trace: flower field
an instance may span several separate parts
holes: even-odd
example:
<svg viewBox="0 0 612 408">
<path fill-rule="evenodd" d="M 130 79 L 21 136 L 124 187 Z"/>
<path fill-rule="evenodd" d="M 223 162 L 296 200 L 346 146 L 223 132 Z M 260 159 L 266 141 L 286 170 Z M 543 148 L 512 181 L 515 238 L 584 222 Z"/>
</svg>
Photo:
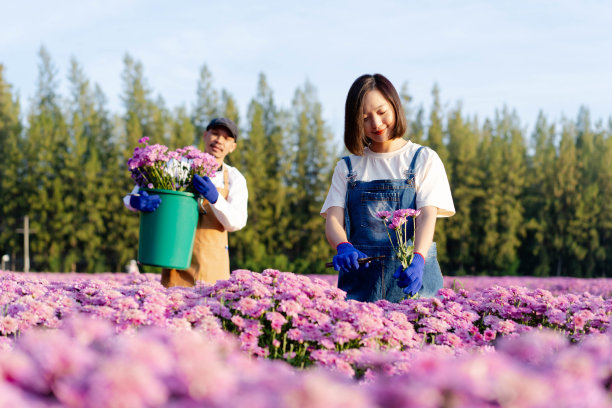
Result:
<svg viewBox="0 0 612 408">
<path fill-rule="evenodd" d="M 410 299 L 397 304 L 381 301 L 373 304 L 346 300 L 343 292 L 322 279 L 270 270 L 259 273 L 236 269 L 229 280 L 193 288 L 162 288 L 158 275 L 105 274 L 101 275 L 0 273 L 0 407 L 200 407 L 324 407 L 612 407 L 612 280 L 593 280 L 517 278 L 449 278 L 435 299 Z"/>
</svg>

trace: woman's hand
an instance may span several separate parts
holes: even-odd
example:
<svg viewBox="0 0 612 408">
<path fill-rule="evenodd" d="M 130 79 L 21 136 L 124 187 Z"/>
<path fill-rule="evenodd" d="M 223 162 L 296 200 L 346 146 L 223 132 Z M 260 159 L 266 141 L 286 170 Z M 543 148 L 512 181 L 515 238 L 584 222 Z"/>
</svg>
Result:
<svg viewBox="0 0 612 408">
<path fill-rule="evenodd" d="M 394 278 L 398 279 L 397 284 L 400 288 L 403 288 L 404 295 L 405 294 L 413 296 L 421 289 L 424 269 L 424 257 L 419 253 L 415 251 L 411 264 L 405 269 L 400 265 L 395 272 L 393 276 Z"/>
<path fill-rule="evenodd" d="M 358 260 L 362 258 L 367 258 L 368 256 L 362 252 L 355 248 L 354 248 L 352 244 L 348 242 L 345 242 L 338 245 L 337 250 L 337 255 L 333 257 L 333 261 L 334 269 L 337 271 L 351 272 L 359 269 L 360 267 Z M 369 262 L 362 265 L 366 268 L 369 267 Z"/>
</svg>

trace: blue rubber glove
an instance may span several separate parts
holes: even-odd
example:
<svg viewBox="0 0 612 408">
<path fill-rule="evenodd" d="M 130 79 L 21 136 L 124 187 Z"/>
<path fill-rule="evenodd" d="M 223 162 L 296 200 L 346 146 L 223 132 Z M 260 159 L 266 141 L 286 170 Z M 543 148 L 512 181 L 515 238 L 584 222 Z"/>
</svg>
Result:
<svg viewBox="0 0 612 408">
<path fill-rule="evenodd" d="M 336 271 L 341 271 L 347 272 L 359 270 L 360 266 L 357 260 L 363 258 L 367 258 L 368 256 L 354 247 L 351 243 L 346 242 L 338 245 L 336 249 L 337 251 L 337 255 L 333 257 L 333 264 Z M 361 266 L 366 268 L 369 267 L 369 262 Z"/>
<path fill-rule="evenodd" d="M 393 276 L 394 278 L 398 279 L 397 285 L 401 288 L 403 288 L 403 292 L 408 295 L 414 295 L 421 289 L 425 262 L 423 256 L 419 253 L 415 253 L 412 260 L 411 264 L 405 269 L 400 265 L 395 272 Z"/>
<path fill-rule="evenodd" d="M 136 195 L 132 195 L 130 199 L 130 206 L 135 209 L 139 211 L 146 212 L 152 212 L 156 210 L 159 206 L 161 202 L 161 199 L 159 195 L 149 195 L 146 191 L 142 190 Z"/>
<path fill-rule="evenodd" d="M 212 204 L 216 203 L 218 199 L 219 194 L 216 188 L 208 176 L 202 177 L 196 174 L 193 179 L 193 183 L 195 190 L 205 198 Z"/>
</svg>

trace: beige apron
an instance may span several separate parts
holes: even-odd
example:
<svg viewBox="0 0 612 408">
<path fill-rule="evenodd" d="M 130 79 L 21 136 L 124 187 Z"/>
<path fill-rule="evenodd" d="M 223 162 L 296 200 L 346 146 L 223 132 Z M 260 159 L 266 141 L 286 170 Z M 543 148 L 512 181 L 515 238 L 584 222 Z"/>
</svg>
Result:
<svg viewBox="0 0 612 408">
<path fill-rule="evenodd" d="M 212 285 L 218 280 L 229 279 L 230 273 L 228 246 L 228 233 L 216 217 L 208 201 L 204 200 L 204 211 L 199 214 L 198 224 L 195 235 L 191 264 L 190 268 L 185 270 L 167 269 L 162 270 L 161 282 L 164 287 L 181 286 L 191 287 L 195 285 L 196 281 L 203 281 Z M 226 200 L 229 192 L 228 170 L 224 167 L 224 188 L 216 188 Z"/>
</svg>

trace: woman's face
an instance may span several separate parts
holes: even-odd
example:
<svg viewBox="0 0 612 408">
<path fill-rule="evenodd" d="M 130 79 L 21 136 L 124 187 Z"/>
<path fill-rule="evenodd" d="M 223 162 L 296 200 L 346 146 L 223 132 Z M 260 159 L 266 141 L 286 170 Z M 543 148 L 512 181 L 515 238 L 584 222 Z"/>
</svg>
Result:
<svg viewBox="0 0 612 408">
<path fill-rule="evenodd" d="M 367 92 L 364 98 L 363 108 L 364 130 L 366 136 L 374 143 L 379 143 L 391 140 L 395 123 L 395 118 L 394 111 L 392 106 L 378 89 L 375 89 Z"/>
</svg>

